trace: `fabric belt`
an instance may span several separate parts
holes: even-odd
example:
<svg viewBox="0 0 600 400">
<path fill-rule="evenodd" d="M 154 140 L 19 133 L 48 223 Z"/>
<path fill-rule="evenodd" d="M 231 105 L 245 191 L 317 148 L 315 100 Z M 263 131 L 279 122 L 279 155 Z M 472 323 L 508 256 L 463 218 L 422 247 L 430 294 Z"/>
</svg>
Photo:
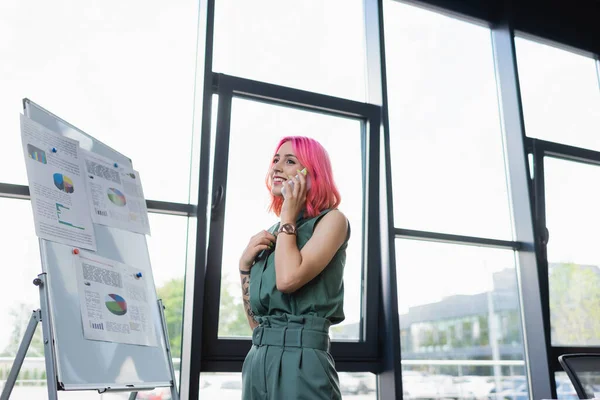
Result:
<svg viewBox="0 0 600 400">
<path fill-rule="evenodd" d="M 276 328 L 259 326 L 254 329 L 252 336 L 253 345 L 262 346 L 266 345 L 284 347 L 304 347 L 317 349 L 325 351 L 329 351 L 330 341 L 328 333 L 313 330 L 309 330 L 302 328 L 296 328 L 282 327 Z"/>
</svg>

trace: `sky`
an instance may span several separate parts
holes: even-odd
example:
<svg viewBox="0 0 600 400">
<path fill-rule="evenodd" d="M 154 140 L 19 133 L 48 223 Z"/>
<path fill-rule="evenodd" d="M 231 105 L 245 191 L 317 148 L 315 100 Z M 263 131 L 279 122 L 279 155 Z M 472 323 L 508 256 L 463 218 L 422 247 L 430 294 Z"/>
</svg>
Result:
<svg viewBox="0 0 600 400">
<path fill-rule="evenodd" d="M 193 130 L 194 80 L 203 70 L 196 70 L 197 0 L 169 2 L 132 0 L 123 3 L 115 0 L 81 2 L 72 0 L 18 2 L 13 0 L 0 2 L 0 125 L 6 151 L 0 159 L 0 182 L 27 184 L 18 123 L 25 96 L 131 158 L 142 176 L 147 199 L 188 203 L 190 163 Z M 491 42 L 489 29 L 388 0 L 384 1 L 395 227 L 512 240 Z M 366 102 L 362 0 L 259 1 L 219 0 L 216 8 L 214 71 Z M 360 314 L 361 223 L 360 128 L 356 121 L 240 100 L 233 102 L 226 225 L 242 220 L 242 228 L 226 228 L 223 274 L 228 290 L 238 293 L 237 261 L 251 235 L 272 225 L 277 219 L 266 212 L 264 177 L 277 140 L 283 135 L 300 134 L 315 137 L 328 148 L 343 201 L 340 207 L 353 225 L 345 277 L 347 324 L 358 321 Z M 592 59 L 519 38 L 516 42 L 527 133 L 531 136 L 600 150 L 600 97 L 596 67 Z M 400 240 L 396 241 L 400 312 L 456 294 L 474 294 L 492 289 L 492 273 L 515 265 L 511 251 Z M 547 175 L 548 221 L 551 231 L 550 254 L 552 260 L 597 263 L 594 234 L 600 215 L 593 211 L 600 192 L 588 184 L 596 175 L 595 168 L 557 161 L 548 163 Z M 30 282 L 41 269 L 29 202 L 0 199 L 0 248 L 6 256 L 0 286 L 0 349 L 4 348 L 10 334 L 9 312 L 17 300 L 37 305 L 38 293 Z M 148 239 L 156 287 L 185 274 L 186 218 L 151 214 L 152 236 Z"/>
</svg>

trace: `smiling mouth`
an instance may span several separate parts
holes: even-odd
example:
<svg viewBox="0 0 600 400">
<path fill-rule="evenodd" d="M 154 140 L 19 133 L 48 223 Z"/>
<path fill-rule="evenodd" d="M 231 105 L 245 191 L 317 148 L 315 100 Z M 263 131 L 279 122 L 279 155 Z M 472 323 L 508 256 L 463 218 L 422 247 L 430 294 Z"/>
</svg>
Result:
<svg viewBox="0 0 600 400">
<path fill-rule="evenodd" d="M 274 177 L 272 183 L 273 181 L 273 185 L 282 185 L 285 180 L 284 178 L 278 177 Z"/>
</svg>

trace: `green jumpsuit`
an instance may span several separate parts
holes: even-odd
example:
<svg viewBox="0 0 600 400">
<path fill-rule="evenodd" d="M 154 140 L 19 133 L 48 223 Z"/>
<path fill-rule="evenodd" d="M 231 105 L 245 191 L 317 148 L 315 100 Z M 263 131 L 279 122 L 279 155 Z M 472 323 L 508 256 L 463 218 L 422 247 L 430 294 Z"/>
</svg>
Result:
<svg viewBox="0 0 600 400">
<path fill-rule="evenodd" d="M 344 321 L 343 304 L 343 273 L 346 257 L 346 250 L 350 232 L 348 226 L 348 236 L 331 261 L 319 275 L 294 293 L 288 294 L 278 291 L 276 287 L 274 250 L 266 250 L 259 254 L 251 270 L 250 289 L 250 304 L 256 320 L 260 325 L 254 329 L 252 337 L 253 345 L 246 357 L 242 368 L 243 390 L 243 400 L 288 400 L 341 399 L 338 377 L 333 359 L 329 352 L 329 326 Z M 330 210 L 326 210 L 314 218 L 305 219 L 300 216 L 297 221 L 297 245 L 300 250 L 312 236 L 315 225 Z M 269 229 L 272 234 L 277 231 L 279 223 Z"/>
</svg>

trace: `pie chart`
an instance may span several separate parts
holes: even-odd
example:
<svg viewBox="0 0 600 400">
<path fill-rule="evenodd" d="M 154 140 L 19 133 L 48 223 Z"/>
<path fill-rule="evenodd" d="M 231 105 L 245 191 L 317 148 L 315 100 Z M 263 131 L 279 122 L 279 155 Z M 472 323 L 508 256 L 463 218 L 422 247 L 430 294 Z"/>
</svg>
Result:
<svg viewBox="0 0 600 400">
<path fill-rule="evenodd" d="M 58 189 L 67 193 L 73 193 L 74 191 L 74 187 L 71 178 L 59 173 L 55 173 L 53 176 L 54 184 Z"/>
<path fill-rule="evenodd" d="M 126 199 L 123 193 L 117 189 L 115 188 L 109 188 L 107 192 L 108 197 L 111 202 L 116 205 L 120 207 L 122 207 L 126 205 Z"/>
<path fill-rule="evenodd" d="M 105 299 L 105 304 L 108 310 L 113 314 L 120 316 L 126 314 L 127 310 L 127 305 L 125 299 L 120 296 L 116 294 L 108 294 Z"/>
</svg>

